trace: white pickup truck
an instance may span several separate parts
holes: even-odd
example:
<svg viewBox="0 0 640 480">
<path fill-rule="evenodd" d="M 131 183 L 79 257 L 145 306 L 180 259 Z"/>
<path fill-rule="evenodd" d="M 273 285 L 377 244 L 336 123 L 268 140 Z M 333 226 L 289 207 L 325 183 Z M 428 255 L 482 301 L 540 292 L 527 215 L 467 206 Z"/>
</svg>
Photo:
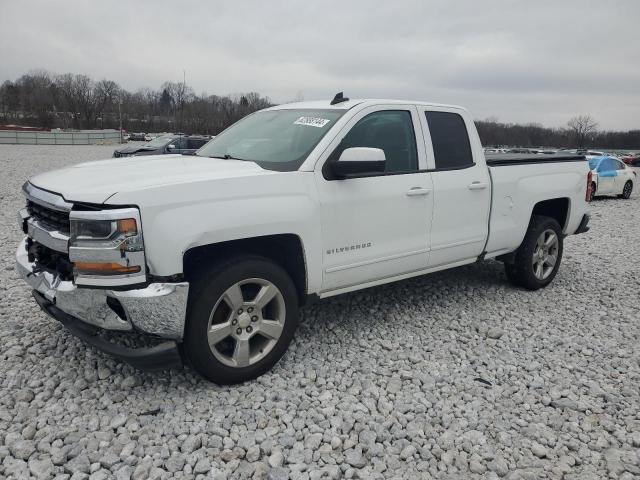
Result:
<svg viewBox="0 0 640 480">
<path fill-rule="evenodd" d="M 285 352 L 297 327 L 298 308 L 309 301 L 492 258 L 504 261 L 507 278 L 514 284 L 531 290 L 549 285 L 561 264 L 564 236 L 587 231 L 590 170 L 583 156 L 502 155 L 486 160 L 471 116 L 464 108 L 411 101 L 345 99 L 339 94 L 333 100 L 280 105 L 251 114 L 227 129 L 192 156 L 168 155 L 125 158 L 85 163 L 32 177 L 23 188 L 28 203 L 19 216 L 26 237 L 17 250 L 17 266 L 41 307 L 88 343 L 140 368 L 162 369 L 188 362 L 205 377 L 220 384 L 249 380 L 269 370 Z M 127 348 L 95 334 L 101 329 L 143 333 L 163 340 L 153 347 Z"/>
</svg>

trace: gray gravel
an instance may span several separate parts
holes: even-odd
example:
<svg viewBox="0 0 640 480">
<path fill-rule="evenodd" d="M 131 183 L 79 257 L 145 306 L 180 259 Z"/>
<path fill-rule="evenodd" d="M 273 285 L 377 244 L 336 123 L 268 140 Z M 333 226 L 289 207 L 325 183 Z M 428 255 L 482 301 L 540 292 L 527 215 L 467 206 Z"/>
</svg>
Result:
<svg viewBox="0 0 640 480">
<path fill-rule="evenodd" d="M 244 385 L 220 388 L 204 381 L 189 370 L 144 375 L 91 349 L 40 312 L 13 268 L 15 245 L 20 240 L 15 213 L 23 204 L 19 186 L 32 174 L 85 160 L 109 157 L 113 147 L 0 146 L 0 241 L 0 477 L 77 479 L 218 478 L 320 479 L 337 478 L 631 479 L 640 477 L 640 327 L 639 322 L 640 198 L 636 192 L 630 201 L 611 199 L 594 201 L 592 229 L 588 234 L 568 238 L 561 271 L 551 287 L 537 293 L 518 290 L 507 284 L 500 263 L 488 262 L 327 300 L 305 310 L 301 327 L 288 353 L 271 373 Z"/>
</svg>

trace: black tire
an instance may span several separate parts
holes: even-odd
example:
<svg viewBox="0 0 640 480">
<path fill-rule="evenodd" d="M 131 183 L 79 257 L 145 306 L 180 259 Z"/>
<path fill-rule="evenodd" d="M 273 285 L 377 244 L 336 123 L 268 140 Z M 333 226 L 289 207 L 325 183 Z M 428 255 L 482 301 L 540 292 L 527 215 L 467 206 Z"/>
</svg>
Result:
<svg viewBox="0 0 640 480">
<path fill-rule="evenodd" d="M 232 258 L 202 271 L 198 276 L 190 293 L 183 350 L 194 369 L 208 380 L 218 384 L 235 384 L 256 378 L 271 369 L 284 354 L 294 335 L 298 322 L 298 297 L 296 287 L 287 272 L 276 263 L 264 257 L 247 255 Z M 281 293 L 285 304 L 284 325 L 280 336 L 269 352 L 261 359 L 245 367 L 230 366 L 217 359 L 209 345 L 208 336 L 209 322 L 212 311 L 227 289 L 239 282 L 255 278 L 264 279 L 277 287 Z"/>
<path fill-rule="evenodd" d="M 594 181 L 591 186 L 591 192 L 590 196 L 589 201 L 593 201 L 595 197 L 596 193 L 596 185 Z"/>
<path fill-rule="evenodd" d="M 531 220 L 526 235 L 516 253 L 514 263 L 505 263 L 505 272 L 509 281 L 516 286 L 523 287 L 530 290 L 536 290 L 545 287 L 553 280 L 556 275 L 561 262 L 563 250 L 563 238 L 561 228 L 557 221 L 550 217 L 534 215 Z M 538 239 L 542 234 L 551 229 L 557 237 L 557 247 L 556 260 L 550 273 L 543 279 L 538 278 L 534 271 L 533 261 Z"/>
<path fill-rule="evenodd" d="M 617 196 L 620 198 L 625 199 L 629 199 L 633 190 L 633 184 L 631 180 L 628 180 L 623 188 L 623 193 Z"/>
</svg>

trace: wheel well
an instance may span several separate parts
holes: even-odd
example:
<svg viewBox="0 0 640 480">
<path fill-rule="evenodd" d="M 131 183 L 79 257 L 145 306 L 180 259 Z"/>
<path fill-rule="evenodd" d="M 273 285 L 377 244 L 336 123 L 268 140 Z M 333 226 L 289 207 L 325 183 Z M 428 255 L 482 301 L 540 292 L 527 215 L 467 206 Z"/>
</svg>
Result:
<svg viewBox="0 0 640 480">
<path fill-rule="evenodd" d="M 566 225 L 567 217 L 569 209 L 569 198 L 559 198 L 555 199 L 545 200 L 536 204 L 531 215 L 540 215 L 554 218 L 559 224 L 563 230 Z"/>
<path fill-rule="evenodd" d="M 184 268 L 184 274 L 187 280 L 191 280 L 203 266 L 208 266 L 220 259 L 225 259 L 233 255 L 250 254 L 259 255 L 271 259 L 285 269 L 292 279 L 298 292 L 300 305 L 304 304 L 307 298 L 306 267 L 302 243 L 299 237 L 293 234 L 281 234 L 234 240 L 195 247 L 186 251 L 183 258 Z"/>
</svg>

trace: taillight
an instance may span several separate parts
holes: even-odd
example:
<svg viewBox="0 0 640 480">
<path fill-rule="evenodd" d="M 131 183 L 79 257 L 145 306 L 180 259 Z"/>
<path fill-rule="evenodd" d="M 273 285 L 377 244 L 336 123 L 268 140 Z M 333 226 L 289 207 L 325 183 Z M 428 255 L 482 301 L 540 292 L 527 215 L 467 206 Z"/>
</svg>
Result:
<svg viewBox="0 0 640 480">
<path fill-rule="evenodd" d="M 586 195 L 585 199 L 587 202 L 591 201 L 592 188 L 592 184 L 593 174 L 591 170 L 590 169 L 587 175 L 587 184 Z"/>
</svg>

